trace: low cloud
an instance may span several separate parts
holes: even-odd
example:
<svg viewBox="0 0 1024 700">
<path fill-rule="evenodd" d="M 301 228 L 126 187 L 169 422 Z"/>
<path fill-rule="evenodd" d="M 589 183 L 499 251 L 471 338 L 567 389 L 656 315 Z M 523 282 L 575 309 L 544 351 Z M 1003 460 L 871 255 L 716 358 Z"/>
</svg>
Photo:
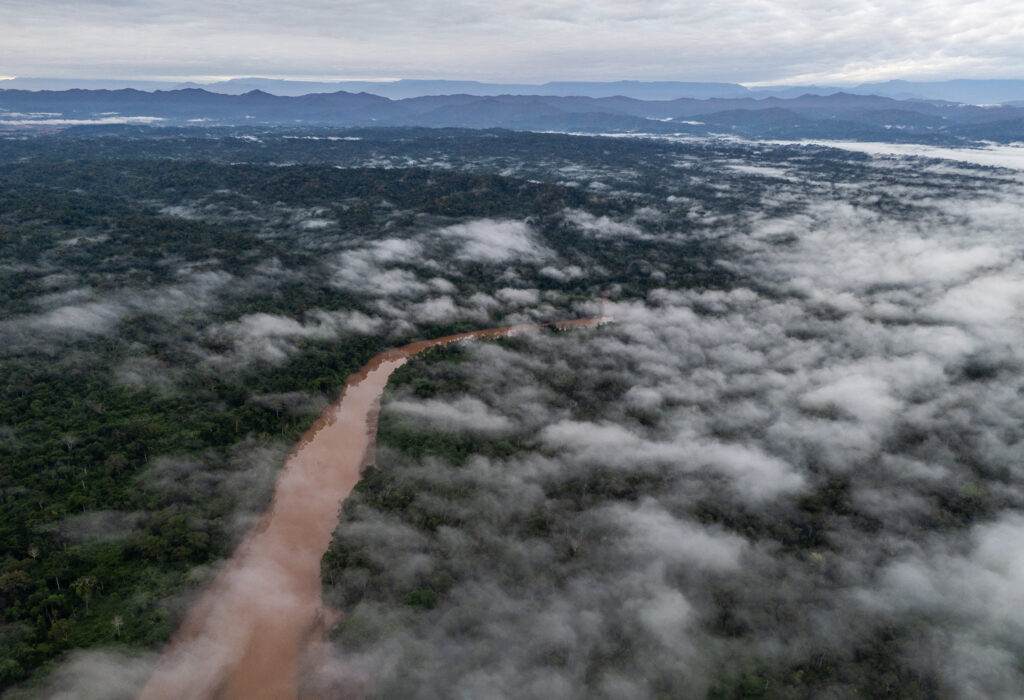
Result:
<svg viewBox="0 0 1024 700">
<path fill-rule="evenodd" d="M 599 513 L 597 517 L 606 517 L 619 525 L 626 534 L 622 556 L 635 558 L 639 564 L 647 564 L 652 560 L 675 566 L 698 567 L 718 571 L 729 571 L 739 567 L 741 557 L 748 546 L 747 541 L 740 537 L 723 532 L 712 532 L 691 521 L 677 519 L 652 499 L 643 502 L 637 507 L 622 505 L 611 506 L 606 513 Z"/>
<path fill-rule="evenodd" d="M 512 260 L 540 260 L 550 258 L 555 255 L 539 243 L 531 227 L 526 222 L 508 220 L 480 219 L 462 224 L 458 224 L 438 230 L 436 234 L 444 239 L 455 240 L 459 246 L 457 257 L 463 260 L 490 262 L 502 262 Z"/>
<path fill-rule="evenodd" d="M 996 521 L 974 527 L 961 545 L 933 537 L 913 554 L 896 559 L 878 573 L 877 588 L 863 589 L 857 594 L 858 602 L 865 611 L 901 616 L 910 615 L 929 621 L 927 633 L 919 641 L 934 658 L 948 657 L 956 662 L 946 667 L 951 682 L 963 697 L 1009 697 L 1015 694 L 1024 680 L 1015 650 L 1024 645 L 1024 558 L 1018 545 L 1024 534 L 1024 515 L 1008 513 Z"/>
<path fill-rule="evenodd" d="M 509 305 L 522 306 L 537 304 L 540 300 L 539 290 L 533 289 L 520 289 L 507 287 L 498 290 L 494 295 L 499 299 Z"/>
<path fill-rule="evenodd" d="M 470 345 L 458 365 L 417 365 L 420 373 L 453 372 L 472 389 L 423 401 L 406 395 L 384 402 L 383 414 L 450 432 L 463 421 L 495 422 L 520 450 L 506 457 L 475 455 L 459 467 L 382 448 L 378 464 L 413 501 L 405 511 L 380 510 L 354 496 L 335 546 L 351 554 L 370 550 L 382 568 L 341 570 L 334 589 L 363 627 L 341 628 L 339 648 L 354 675 L 374 678 L 381 693 L 421 698 L 436 694 L 513 696 L 535 687 L 547 697 L 703 696 L 714 684 L 748 673 L 762 683 L 789 685 L 800 669 L 829 669 L 812 687 L 823 696 L 882 692 L 884 678 L 901 693 L 915 687 L 934 697 L 1010 697 L 1021 684 L 1023 570 L 1012 545 L 1024 535 L 1024 471 L 1019 466 L 1023 353 L 1024 270 L 1019 260 L 1020 184 L 1001 177 L 959 191 L 955 180 L 919 181 L 896 163 L 889 184 L 854 181 L 842 198 L 803 180 L 773 179 L 760 206 L 738 213 L 726 237 L 735 252 L 720 262 L 750 283 L 727 290 L 661 289 L 641 299 L 605 304 L 616 324 L 564 334 L 525 333 L 506 346 Z M 598 236 L 633 236 L 632 224 L 578 216 L 573 225 Z M 434 608 L 411 610 L 406 586 L 436 590 Z M 475 300 L 482 309 L 528 297 L 506 293 Z M 419 531 L 392 548 L 385 533 Z M 417 562 L 392 576 L 386 562 Z M 439 524 L 435 532 L 418 528 L 428 518 Z"/>
<path fill-rule="evenodd" d="M 89 511 L 69 517 L 57 524 L 57 529 L 61 536 L 74 543 L 111 541 L 126 537 L 146 519 L 146 514 L 141 512 L 126 512 L 105 510 L 103 511 Z"/>
<path fill-rule="evenodd" d="M 587 212 L 578 210 L 572 210 L 565 213 L 566 221 L 590 236 L 598 238 L 646 238 L 649 236 L 639 227 L 633 223 L 616 221 L 607 216 L 596 216 Z"/>
<path fill-rule="evenodd" d="M 412 297 L 425 293 L 429 288 L 412 270 L 385 266 L 395 264 L 413 262 L 421 252 L 420 245 L 413 241 L 392 239 L 375 242 L 370 246 L 340 253 L 334 266 L 330 282 L 338 288 L 390 297 Z"/>
<path fill-rule="evenodd" d="M 286 316 L 264 313 L 248 314 L 238 319 L 206 328 L 206 335 L 216 341 L 229 342 L 232 346 L 232 353 L 223 357 L 210 357 L 211 362 L 233 366 L 243 365 L 254 360 L 278 363 L 293 355 L 297 350 L 295 343 L 298 339 L 329 340 L 337 338 L 344 334 L 356 334 L 363 335 L 382 332 L 386 322 L 357 311 L 346 311 L 332 312 L 318 309 L 309 311 L 304 322 Z"/>
<path fill-rule="evenodd" d="M 77 650 L 70 653 L 40 688 L 41 696 L 51 700 L 129 700 L 135 697 L 149 676 L 155 663 L 155 657 L 150 654 L 127 655 L 119 652 L 103 650 L 95 651 L 85 651 Z"/>
<path fill-rule="evenodd" d="M 136 315 L 157 314 L 173 320 L 185 314 L 200 312 L 219 304 L 230 284 L 239 282 L 225 271 L 210 271 L 198 272 L 183 270 L 174 283 L 146 289 L 129 287 L 112 292 L 103 292 L 94 289 L 80 288 L 57 294 L 44 295 L 36 299 L 37 305 L 54 307 L 44 311 L 20 315 L 0 322 L 0 333 L 10 338 L 16 346 L 30 344 L 32 340 L 20 336 L 33 332 L 41 336 L 40 342 L 65 340 L 70 337 L 104 336 L 115 333 L 123 320 Z M 76 303 L 64 303 L 73 299 Z"/>
<path fill-rule="evenodd" d="M 395 414 L 404 422 L 412 424 L 423 430 L 435 430 L 448 433 L 464 434 L 498 435 L 512 431 L 512 422 L 504 416 L 491 412 L 487 406 L 479 400 L 467 397 L 454 401 L 437 401 L 407 402 L 397 401 L 389 403 L 389 411 Z"/>
<path fill-rule="evenodd" d="M 110 332 L 118 323 L 128 310 L 125 305 L 115 302 L 91 302 L 86 304 L 62 306 L 42 314 L 30 320 L 30 325 L 36 329 L 79 334 L 104 334 Z"/>
</svg>

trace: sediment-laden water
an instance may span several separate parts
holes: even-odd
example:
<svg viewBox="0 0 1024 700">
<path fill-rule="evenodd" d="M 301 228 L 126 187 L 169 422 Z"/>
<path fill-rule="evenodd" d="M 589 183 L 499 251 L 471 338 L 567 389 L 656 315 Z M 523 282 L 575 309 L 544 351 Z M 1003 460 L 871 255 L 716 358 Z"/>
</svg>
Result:
<svg viewBox="0 0 1024 700">
<path fill-rule="evenodd" d="M 319 418 L 292 451 L 277 482 L 272 503 L 189 614 L 172 641 L 138 700 L 179 700 L 183 698 L 225 698 L 229 700 L 297 699 L 301 673 L 339 614 L 324 607 L 321 596 L 320 562 L 338 522 L 339 505 L 359 480 L 364 467 L 372 461 L 379 403 L 389 376 L 410 357 L 430 347 L 468 339 L 502 337 L 538 327 L 531 323 L 459 334 L 416 342 L 379 354 L 348 379 L 342 397 Z M 583 319 L 555 324 L 559 328 L 597 325 L 601 319 Z"/>
</svg>

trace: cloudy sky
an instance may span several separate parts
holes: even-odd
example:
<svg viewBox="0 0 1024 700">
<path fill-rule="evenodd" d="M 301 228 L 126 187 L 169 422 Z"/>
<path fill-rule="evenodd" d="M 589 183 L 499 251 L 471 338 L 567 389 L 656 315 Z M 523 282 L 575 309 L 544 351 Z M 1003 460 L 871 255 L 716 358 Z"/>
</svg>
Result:
<svg viewBox="0 0 1024 700">
<path fill-rule="evenodd" d="M 499 3 L 481 0 L 363 0 L 298 0 L 286 3 L 259 0 L 0 0 L 3 36 L 0 46 L 0 76 L 151 79 L 213 78 L 257 75 L 296 78 L 441 78 L 539 82 L 550 80 L 668 79 L 746 82 L 855 82 L 896 78 L 1017 77 L 1024 58 L 1024 6 L 1012 0 L 936 0 L 922 4 L 893 0 L 724 0 L 714 3 L 673 0 L 591 0 L 509 0 Z"/>
</svg>

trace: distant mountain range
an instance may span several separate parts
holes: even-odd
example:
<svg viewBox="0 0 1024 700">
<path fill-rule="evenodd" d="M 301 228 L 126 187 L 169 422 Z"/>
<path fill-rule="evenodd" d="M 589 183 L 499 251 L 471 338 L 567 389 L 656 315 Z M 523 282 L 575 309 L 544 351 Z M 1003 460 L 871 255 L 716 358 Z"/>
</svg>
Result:
<svg viewBox="0 0 1024 700">
<path fill-rule="evenodd" d="M 901 80 L 882 82 L 864 83 L 854 87 L 841 88 L 846 92 L 854 94 L 883 96 L 898 99 L 938 100 L 976 105 L 989 105 L 1024 102 L 1024 80 L 972 80 L 960 79 L 937 82 L 916 82 Z M 840 90 L 833 87 L 811 86 L 769 86 L 752 88 L 752 92 L 784 97 L 792 97 L 804 94 L 831 94 Z"/>
<path fill-rule="evenodd" d="M 478 96 L 521 95 L 603 97 L 624 96 L 647 100 L 664 100 L 688 97 L 701 99 L 715 97 L 743 97 L 752 94 L 744 86 L 730 83 L 621 81 L 613 82 L 550 82 L 542 84 L 513 84 L 444 80 L 402 80 L 387 82 L 357 81 L 309 83 L 305 82 L 254 78 L 244 78 L 225 81 L 209 85 L 187 84 L 176 87 L 196 87 L 226 94 L 240 94 L 256 89 L 281 96 L 299 96 L 313 92 L 366 92 L 394 99 L 428 96 L 466 94 Z"/>
<path fill-rule="evenodd" d="M 941 143 L 961 143 L 982 140 L 1008 142 L 1024 140 L 1024 106 L 982 107 L 942 101 L 906 100 L 838 92 L 830 95 L 805 94 L 797 97 L 680 98 L 669 100 L 644 100 L 620 96 L 601 97 L 530 95 L 480 96 L 465 94 L 394 99 L 365 92 L 353 93 L 344 91 L 280 97 L 257 89 L 237 96 L 188 87 L 180 90 L 146 92 L 134 89 L 41 91 L 0 90 L 0 130 L 71 127 L 78 125 L 144 123 L 171 126 L 197 125 L 322 127 L 401 126 L 493 128 L 532 130 L 709 135 L 728 134 L 750 138 L 805 139 L 841 139 Z"/>
<path fill-rule="evenodd" d="M 518 95 L 604 97 L 621 96 L 644 100 L 656 100 L 761 97 L 792 98 L 807 94 L 828 95 L 840 92 L 863 95 L 875 95 L 900 99 L 940 100 L 979 105 L 1024 102 L 1024 80 L 953 80 L 937 82 L 917 82 L 898 80 L 862 84 L 850 87 L 808 85 L 804 86 L 771 85 L 750 88 L 734 83 L 657 81 L 582 82 L 550 82 L 542 84 L 511 84 L 442 80 L 353 81 L 320 82 L 251 78 L 240 78 L 206 84 L 139 81 L 16 78 L 0 81 L 0 88 L 32 90 L 107 89 L 132 89 L 148 91 L 196 88 L 218 93 L 239 95 L 256 90 L 279 96 L 300 96 L 317 93 L 350 92 L 365 92 L 394 99 L 428 96 L 465 94 L 479 96 Z"/>
</svg>

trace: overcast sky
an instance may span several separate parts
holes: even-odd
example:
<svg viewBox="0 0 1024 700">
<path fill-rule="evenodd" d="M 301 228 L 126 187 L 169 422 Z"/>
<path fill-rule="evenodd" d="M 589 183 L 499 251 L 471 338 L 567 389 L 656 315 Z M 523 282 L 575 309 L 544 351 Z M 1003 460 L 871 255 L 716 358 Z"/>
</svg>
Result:
<svg viewBox="0 0 1024 700">
<path fill-rule="evenodd" d="M 253 75 L 312 79 L 445 78 L 511 82 L 519 81 L 636 79 L 806 83 L 811 82 L 852 83 L 893 78 L 1024 77 L 1024 4 L 1017 0 L 932 0 L 923 3 L 900 0 L 630 0 L 444 0 L 290 0 L 0 0 L 0 76 L 151 79 L 199 79 Z"/>
</svg>

